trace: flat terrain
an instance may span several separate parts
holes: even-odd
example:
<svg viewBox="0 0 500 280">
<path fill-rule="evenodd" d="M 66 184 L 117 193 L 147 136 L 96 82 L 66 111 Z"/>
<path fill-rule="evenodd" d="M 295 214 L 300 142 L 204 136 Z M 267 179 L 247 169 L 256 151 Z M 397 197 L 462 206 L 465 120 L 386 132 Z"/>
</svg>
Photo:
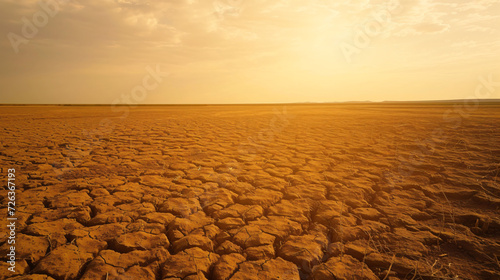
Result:
<svg viewBox="0 0 500 280">
<path fill-rule="evenodd" d="M 442 104 L 419 104 L 270 105 L 254 106 L 147 106 L 125 107 L 97 106 L 44 106 L 0 107 L 0 155 L 3 192 L 0 197 L 2 228 L 0 232 L 0 279 L 38 280 L 109 279 L 181 280 L 339 279 L 500 279 L 500 105 Z M 7 221 L 7 173 L 15 167 L 16 273 L 8 271 L 7 255 L 9 251 Z"/>
</svg>

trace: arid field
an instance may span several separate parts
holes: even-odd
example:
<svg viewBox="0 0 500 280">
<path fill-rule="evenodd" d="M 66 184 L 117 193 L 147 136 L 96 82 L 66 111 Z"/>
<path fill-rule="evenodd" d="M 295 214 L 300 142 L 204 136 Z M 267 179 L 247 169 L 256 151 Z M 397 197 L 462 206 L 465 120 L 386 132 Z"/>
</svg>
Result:
<svg viewBox="0 0 500 280">
<path fill-rule="evenodd" d="M 488 103 L 394 103 L 315 105 L 192 106 L 0 106 L 0 148 L 2 191 L 0 198 L 2 226 L 0 233 L 0 279 L 37 280 L 115 280 L 119 279 L 170 280 L 240 280 L 469 279 L 500 280 L 500 104 Z M 15 182 L 15 196 L 8 193 L 8 179 L 11 172 Z M 11 246 L 15 246 L 15 273 L 8 262 Z M 15 221 L 14 238 L 8 225 Z"/>
</svg>

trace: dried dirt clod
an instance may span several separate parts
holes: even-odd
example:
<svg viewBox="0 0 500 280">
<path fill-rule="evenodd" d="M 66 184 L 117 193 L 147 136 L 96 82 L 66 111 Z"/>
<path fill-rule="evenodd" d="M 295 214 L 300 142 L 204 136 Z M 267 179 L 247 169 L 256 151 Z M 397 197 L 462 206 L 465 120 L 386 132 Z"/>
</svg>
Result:
<svg viewBox="0 0 500 280">
<path fill-rule="evenodd" d="M 82 267 L 85 263 L 93 258 L 92 254 L 80 251 L 76 245 L 69 244 L 61 246 L 55 249 L 48 255 L 40 260 L 32 272 L 49 275 L 58 280 L 72 280 L 76 279 Z"/>
<path fill-rule="evenodd" d="M 204 235 L 208 238 L 212 240 L 214 240 L 216 237 L 221 231 L 221 229 L 215 225 L 213 224 L 208 224 L 210 225 L 205 225 L 202 229 L 198 229 L 199 231 L 203 230 Z"/>
<path fill-rule="evenodd" d="M 283 259 L 278 257 L 278 258 L 269 260 L 247 261 L 239 264 L 239 270 L 229 280 L 268 280 L 277 279 L 300 280 L 299 271 L 294 264 Z"/>
<path fill-rule="evenodd" d="M 364 227 L 360 226 L 348 227 L 338 226 L 334 228 L 334 229 L 331 233 L 331 240 L 335 242 L 345 242 L 354 241 L 360 239 L 370 239 L 369 235 Z"/>
<path fill-rule="evenodd" d="M 105 224 L 120 223 L 120 222 L 125 223 L 129 223 L 140 216 L 136 213 L 123 211 L 119 209 L 115 209 L 117 210 L 114 210 L 103 213 L 98 214 L 90 220 L 87 224 L 89 226 L 101 225 Z"/>
<path fill-rule="evenodd" d="M 131 177 L 127 177 L 127 181 L 130 182 L 136 183 L 141 182 L 141 177 L 133 176 L 129 176 Z"/>
<path fill-rule="evenodd" d="M 90 192 L 90 196 L 94 198 L 97 197 L 110 195 L 109 191 L 104 188 L 100 187 L 102 188 L 95 188 Z"/>
<path fill-rule="evenodd" d="M 243 251 L 241 247 L 228 240 L 226 240 L 216 248 L 215 252 L 218 254 L 223 255 L 235 253 L 237 253 L 241 254 Z"/>
<path fill-rule="evenodd" d="M 138 266 L 137 265 L 128 269 L 124 274 L 119 276 L 115 280 L 127 279 L 134 280 L 132 279 L 151 280 L 155 280 L 157 279 L 155 273 L 150 269 L 151 268 Z M 108 279 L 111 280 L 113 279 Z"/>
<path fill-rule="evenodd" d="M 350 255 L 360 261 L 363 261 L 366 256 L 375 251 L 367 245 L 366 242 L 355 242 L 357 241 L 346 244 L 345 244 L 344 248 L 344 252 L 349 255 Z M 364 243 L 366 244 L 361 244 Z"/>
<path fill-rule="evenodd" d="M 256 189 L 256 190 L 243 195 L 241 195 L 237 198 L 238 202 L 244 205 L 259 205 L 266 208 L 278 202 L 283 196 L 282 192 L 264 189 Z"/>
<path fill-rule="evenodd" d="M 76 207 L 86 206 L 90 204 L 93 200 L 88 194 L 88 190 L 77 192 L 67 192 L 63 194 L 54 197 L 48 200 L 50 208 L 55 208 Z"/>
<path fill-rule="evenodd" d="M 84 237 L 80 238 L 80 237 L 72 240 L 71 243 L 76 245 L 80 251 L 81 252 L 89 253 L 95 256 L 101 251 L 107 248 L 108 247 L 108 243 L 107 242 L 88 237 Z"/>
<path fill-rule="evenodd" d="M 294 173 L 293 169 L 286 167 L 276 167 L 274 168 L 269 168 L 265 170 L 268 173 L 272 176 L 274 177 L 278 177 L 283 178 Z"/>
<path fill-rule="evenodd" d="M 195 164 L 183 162 L 174 162 L 169 164 L 168 168 L 172 170 L 185 170 L 196 169 L 197 167 Z"/>
<path fill-rule="evenodd" d="M 117 205 L 116 208 L 120 210 L 125 212 L 130 213 L 130 216 L 133 216 L 135 221 L 137 214 L 140 218 L 141 217 L 149 213 L 152 213 L 156 211 L 155 206 L 151 203 L 147 202 L 144 202 L 140 203 L 134 203 Z"/>
<path fill-rule="evenodd" d="M 61 219 L 54 221 L 48 222 L 34 223 L 29 225 L 26 229 L 26 234 L 45 236 L 49 235 L 53 233 L 62 233 L 64 234 L 83 227 L 83 225 L 79 223 L 72 219 Z"/>
<path fill-rule="evenodd" d="M 228 207 L 218 211 L 214 212 L 211 216 L 216 219 L 222 219 L 230 217 L 235 218 L 241 218 L 246 221 L 251 221 L 256 219 L 262 217 L 264 210 L 261 205 L 249 205 L 235 204 Z"/>
<path fill-rule="evenodd" d="M 352 212 L 354 215 L 359 217 L 362 219 L 374 220 L 378 220 L 382 215 L 377 209 L 373 208 L 357 208 L 352 211 Z"/>
<path fill-rule="evenodd" d="M 375 237 L 375 239 L 390 244 L 393 251 L 399 254 L 407 257 L 413 259 L 417 259 L 423 256 L 429 252 L 429 248 L 423 244 L 437 244 L 440 240 L 440 238 L 427 231 L 421 231 L 415 232 L 407 230 L 403 228 L 394 228 L 394 233 L 390 232 L 386 232 L 379 235 Z"/>
<path fill-rule="evenodd" d="M 229 190 L 222 188 L 216 187 L 207 190 L 199 196 L 200 203 L 204 209 L 210 208 L 211 206 L 216 205 L 220 206 L 223 208 L 228 206 L 234 203 L 234 199 L 238 196 Z M 212 212 L 211 210 L 207 212 Z"/>
<path fill-rule="evenodd" d="M 326 255 L 328 258 L 333 257 L 337 257 L 345 253 L 345 244 L 341 242 L 335 242 L 329 244 L 326 251 L 327 254 Z"/>
<path fill-rule="evenodd" d="M 492 260 L 492 256 L 500 256 L 500 245 L 496 243 L 489 241 L 484 241 L 482 242 L 476 239 L 472 239 L 466 236 L 460 234 L 456 237 L 455 242 L 456 246 L 462 249 L 475 258 L 483 261 Z M 498 263 L 498 258 L 496 262 Z"/>
<path fill-rule="evenodd" d="M 228 233 L 230 232 L 223 231 L 219 232 L 215 237 L 215 241 L 217 244 L 221 244 L 226 241 L 231 240 L 232 240 L 232 235 L 237 234 L 235 233 L 239 231 L 239 229 L 237 230 L 232 230 L 231 232 L 232 234 Z"/>
<path fill-rule="evenodd" d="M 158 223 L 162 224 L 166 226 L 176 218 L 173 214 L 169 213 L 166 213 L 154 212 L 152 213 L 146 214 L 145 216 L 141 217 L 141 219 L 149 223 Z"/>
<path fill-rule="evenodd" d="M 161 269 L 162 279 L 167 279 L 177 277 L 184 279 L 187 275 L 196 274 L 200 272 L 208 274 L 210 267 L 219 259 L 219 255 L 205 251 L 197 247 L 193 247 L 195 248 L 190 248 L 175 255 L 168 256 L 166 260 Z"/>
<path fill-rule="evenodd" d="M 315 206 L 317 210 L 312 218 L 314 222 L 322 224 L 325 226 L 329 227 L 335 224 L 333 220 L 337 218 L 341 217 L 341 212 L 343 213 L 347 212 L 346 206 L 342 203 L 338 201 L 330 200 L 322 200 L 317 202 Z"/>
<path fill-rule="evenodd" d="M 151 234 L 144 232 L 136 232 L 124 234 L 114 239 L 111 243 L 111 247 L 115 250 L 119 252 L 124 253 L 130 252 L 136 250 L 149 250 L 158 247 L 163 247 L 167 248 L 171 245 L 165 234 L 161 234 L 157 235 Z"/>
<path fill-rule="evenodd" d="M 49 241 L 47 237 L 41 236 L 34 236 L 18 233 L 16 237 L 17 239 L 22 241 L 20 242 L 16 242 L 15 246 L 16 252 L 16 258 L 28 260 L 32 263 L 36 263 L 40 259 L 45 256 L 48 251 L 49 247 Z M 0 253 L 3 257 L 9 252 L 12 245 L 5 242 L 0 248 Z"/>
<path fill-rule="evenodd" d="M 222 183 L 223 187 L 228 189 L 239 195 L 242 195 L 248 192 L 251 192 L 255 190 L 255 187 L 250 184 L 246 182 L 245 178 L 249 180 L 254 178 L 248 178 L 248 176 L 244 176 L 246 177 L 244 178 L 240 176 L 238 179 L 239 181 L 234 180 L 234 182 L 228 182 Z"/>
<path fill-rule="evenodd" d="M 86 270 L 80 280 L 106 279 L 107 276 L 108 279 L 116 279 L 125 272 L 125 269 L 120 267 L 115 267 L 112 265 L 104 263 L 106 262 L 101 258 L 97 258 L 92 261 L 89 264 L 86 268 Z"/>
<path fill-rule="evenodd" d="M 219 258 L 218 262 L 214 265 L 214 267 L 212 275 L 214 280 L 228 280 L 233 273 L 238 269 L 238 265 L 246 261 L 245 257 L 243 255 L 235 253 L 230 253 L 232 254 L 223 255 Z"/>
<path fill-rule="evenodd" d="M 54 221 L 66 218 L 69 219 L 75 219 L 78 223 L 85 224 L 91 219 L 91 208 L 87 206 L 81 206 L 77 207 L 69 207 L 54 209 L 44 209 L 40 211 L 37 211 L 37 215 L 34 215 L 30 222 L 33 223 L 40 223 Z"/>
<path fill-rule="evenodd" d="M 327 192 L 326 187 L 320 184 L 309 184 L 307 185 L 300 185 L 287 187 L 285 190 L 285 198 L 290 200 L 299 199 L 324 200 Z"/>
<path fill-rule="evenodd" d="M 149 223 L 145 222 L 142 220 L 138 220 L 135 222 L 131 223 L 127 225 L 126 229 L 129 233 L 130 232 L 142 231 L 150 234 L 157 235 L 164 233 L 166 233 L 166 229 L 164 225 L 159 223 Z"/>
<path fill-rule="evenodd" d="M 0 269 L 1 273 L 0 274 L 0 278 L 1 280 L 8 279 L 14 279 L 12 278 L 7 278 L 26 274 L 30 271 L 30 268 L 27 261 L 23 259 L 18 259 L 17 261 L 16 259 L 15 271 L 13 272 L 8 270 L 11 266 L 10 264 L 5 261 L 1 261 L 0 264 Z"/>
<path fill-rule="evenodd" d="M 145 270 L 141 269 L 151 263 L 160 262 L 166 261 L 165 260 L 169 254 L 167 250 L 163 248 L 158 248 L 150 251 L 135 251 L 123 254 L 117 252 L 112 250 L 104 250 L 99 253 L 98 257 L 94 258 L 88 265 L 81 279 L 82 280 L 105 279 L 106 275 L 110 279 L 129 279 L 127 275 L 132 275 L 136 276 L 138 275 L 135 271 L 139 272 L 144 271 L 145 278 L 151 272 L 154 276 L 154 271 L 149 268 Z M 140 277 L 138 278 L 129 278 L 132 279 L 144 279 Z"/>
<path fill-rule="evenodd" d="M 134 265 L 138 264 L 142 266 L 151 263 L 155 261 L 163 262 L 170 255 L 168 251 L 164 248 L 160 247 L 152 250 L 146 251 L 138 250 L 123 254 L 110 250 L 105 250 L 100 253 L 100 257 L 105 260 L 107 264 L 110 264 L 116 267 L 128 268 Z"/>
<path fill-rule="evenodd" d="M 415 263 L 408 259 L 403 257 L 394 257 L 377 253 L 371 253 L 364 258 L 365 262 L 371 269 L 377 268 L 383 270 L 388 270 L 391 266 L 391 271 L 395 271 L 397 273 L 401 275 L 406 275 L 411 272 L 415 270 Z"/>
<path fill-rule="evenodd" d="M 199 200 L 194 198 L 186 198 L 176 197 L 174 198 L 168 198 L 159 208 L 158 212 L 170 213 L 178 217 L 182 217 L 187 218 L 192 214 L 202 210 Z"/>
<path fill-rule="evenodd" d="M 276 237 L 270 234 L 265 233 L 257 226 L 251 225 L 240 228 L 233 238 L 233 242 L 244 248 L 259 246 L 263 245 L 274 244 Z"/>
<path fill-rule="evenodd" d="M 108 224 L 92 226 L 91 227 L 79 228 L 68 233 L 71 240 L 78 237 L 90 237 L 97 240 L 108 242 L 112 240 L 126 232 L 126 228 L 127 224 L 123 223 L 114 223 L 112 224 Z"/>
<path fill-rule="evenodd" d="M 213 252 L 213 243 L 210 239 L 205 236 L 200 235 L 196 234 L 190 234 L 172 243 L 172 249 L 173 253 L 177 253 L 186 249 L 194 247 L 198 247 L 206 251 Z"/>
<path fill-rule="evenodd" d="M 301 224 L 306 224 L 310 221 L 308 217 L 311 210 L 310 204 L 310 200 L 306 199 L 297 199 L 293 200 L 283 200 L 279 203 L 273 206 L 269 207 L 268 212 L 269 215 L 278 216 L 283 216 L 288 218 Z"/>
<path fill-rule="evenodd" d="M 290 220 L 285 217 L 277 216 L 267 216 L 269 217 L 264 217 L 255 221 L 249 222 L 249 224 L 259 227 L 263 232 L 273 235 L 279 240 L 285 240 L 288 236 L 293 235 L 300 235 L 303 231 L 302 225 L 294 221 Z"/>
<path fill-rule="evenodd" d="M 223 230 L 228 230 L 236 228 L 238 228 L 245 225 L 245 222 L 240 218 L 229 218 L 229 217 L 220 220 L 216 222 L 216 225 Z"/>
<path fill-rule="evenodd" d="M 213 218 L 207 217 L 204 212 L 201 211 L 191 215 L 187 218 L 177 218 L 168 225 L 167 235 L 169 239 L 169 241 L 174 242 L 183 237 L 198 229 L 202 229 L 206 226 L 213 224 Z"/>
<path fill-rule="evenodd" d="M 327 192 L 328 194 L 327 199 L 333 201 L 342 201 L 350 207 L 355 208 L 370 207 L 370 204 L 365 200 L 367 195 L 366 191 L 361 188 L 349 187 L 339 183 L 340 184 L 335 184 L 327 185 Z"/>
<path fill-rule="evenodd" d="M 348 255 L 345 255 L 341 257 L 335 257 L 330 259 L 326 262 L 321 264 L 314 267 L 310 279 L 313 280 L 329 280 L 333 279 L 340 280 L 351 280 L 355 279 L 364 280 L 380 280 L 365 264 L 360 262 L 354 258 Z"/>
<path fill-rule="evenodd" d="M 273 245 L 269 244 L 268 245 L 264 245 L 260 246 L 252 247 L 245 249 L 244 254 L 245 254 L 247 259 L 250 260 L 255 260 L 270 259 L 275 257 L 275 250 Z"/>
<path fill-rule="evenodd" d="M 305 271 L 310 272 L 312 268 L 320 263 L 323 257 L 327 242 L 329 241 L 323 236 L 305 235 L 303 236 L 291 236 L 281 247 L 278 253 L 278 255 L 284 259 L 292 262 Z"/>
<path fill-rule="evenodd" d="M 393 232 L 397 235 L 405 238 L 417 240 L 422 243 L 428 245 L 436 245 L 441 242 L 442 242 L 441 238 L 440 238 L 429 231 L 421 230 L 415 231 L 411 231 L 401 228 L 395 228 Z"/>
</svg>

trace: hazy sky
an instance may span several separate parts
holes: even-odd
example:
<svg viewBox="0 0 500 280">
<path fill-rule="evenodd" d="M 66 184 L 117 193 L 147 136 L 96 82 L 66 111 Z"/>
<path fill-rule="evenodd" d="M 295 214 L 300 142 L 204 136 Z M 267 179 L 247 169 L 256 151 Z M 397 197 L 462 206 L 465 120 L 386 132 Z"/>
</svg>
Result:
<svg viewBox="0 0 500 280">
<path fill-rule="evenodd" d="M 272 0 L 174 0 L 168 1 L 148 0 L 1 0 L 0 5 L 0 31 L 2 35 L 0 57 L 1 103 L 206 103 L 325 102 L 355 100 L 419 100 L 467 98 L 473 94 L 479 83 L 478 77 L 492 75 L 494 81 L 500 81 L 500 0 L 453 1 L 449 0 L 375 0 Z M 489 98 L 500 98 L 500 88 Z"/>
</svg>

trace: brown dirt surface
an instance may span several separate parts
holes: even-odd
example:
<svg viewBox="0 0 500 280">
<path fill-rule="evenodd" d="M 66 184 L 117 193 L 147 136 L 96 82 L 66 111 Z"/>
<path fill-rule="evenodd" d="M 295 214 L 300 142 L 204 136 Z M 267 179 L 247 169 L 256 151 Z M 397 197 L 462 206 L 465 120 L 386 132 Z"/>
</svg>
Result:
<svg viewBox="0 0 500 280">
<path fill-rule="evenodd" d="M 3 193 L 0 197 L 2 228 L 0 232 L 0 279 L 33 280 L 121 279 L 182 280 L 241 280 L 406 279 L 500 279 L 500 104 L 481 104 L 476 107 L 465 107 L 460 104 L 380 104 L 215 106 L 146 106 L 124 107 L 94 106 L 0 106 L 0 153 Z M 16 169 L 16 273 L 8 271 L 7 255 L 9 251 L 7 223 L 7 169 Z"/>
</svg>

